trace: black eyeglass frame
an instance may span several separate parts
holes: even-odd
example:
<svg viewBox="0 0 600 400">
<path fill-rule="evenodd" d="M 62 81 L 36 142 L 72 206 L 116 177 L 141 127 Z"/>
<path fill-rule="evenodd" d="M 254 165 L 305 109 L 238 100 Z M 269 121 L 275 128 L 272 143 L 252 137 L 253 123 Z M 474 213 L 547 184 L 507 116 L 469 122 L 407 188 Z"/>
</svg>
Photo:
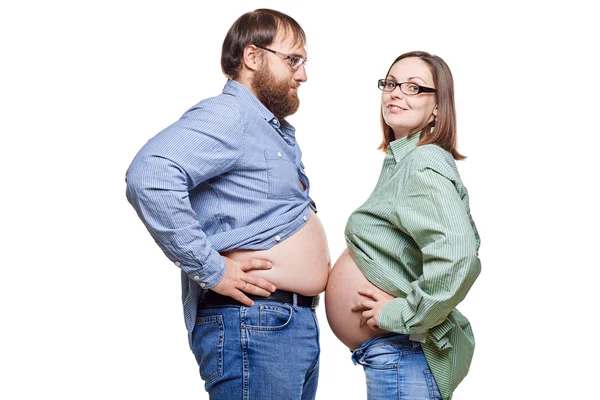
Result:
<svg viewBox="0 0 600 400">
<path fill-rule="evenodd" d="M 289 60 L 289 65 L 292 70 L 297 71 L 302 65 L 306 65 L 308 61 L 308 60 L 302 57 L 294 57 L 278 51 L 272 49 L 257 45 L 255 45 L 256 47 L 261 49 L 266 50 L 276 55 L 285 59 Z M 295 69 L 293 65 L 299 60 L 303 60 L 302 61 Z"/>
<path fill-rule="evenodd" d="M 417 95 L 421 93 L 435 93 L 437 89 L 421 86 L 413 82 L 402 82 L 398 83 L 391 80 L 385 79 L 378 79 L 378 88 L 385 92 L 393 92 L 398 86 L 401 92 L 407 95 Z M 407 93 L 402 90 L 402 84 L 410 84 L 418 87 L 418 93 Z M 383 89 L 387 86 L 387 83 L 391 83 L 394 87 L 390 90 Z"/>
</svg>

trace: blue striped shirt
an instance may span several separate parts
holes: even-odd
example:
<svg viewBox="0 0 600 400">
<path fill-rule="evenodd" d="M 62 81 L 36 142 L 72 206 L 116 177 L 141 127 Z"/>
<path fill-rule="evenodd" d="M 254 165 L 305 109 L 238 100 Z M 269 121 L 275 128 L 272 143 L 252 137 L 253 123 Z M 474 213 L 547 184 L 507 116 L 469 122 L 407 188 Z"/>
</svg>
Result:
<svg viewBox="0 0 600 400">
<path fill-rule="evenodd" d="M 309 196 L 309 180 L 305 174 L 301 151 L 296 141 L 294 127 L 286 121 L 279 121 L 244 85 L 228 79 L 222 94 L 202 101 L 190 109 L 176 122 L 159 133 L 147 142 L 135 157 L 126 174 L 127 198 L 165 255 L 182 270 L 182 291 L 186 326 L 190 334 L 194 326 L 198 301 L 203 292 L 219 283 L 224 274 L 225 263 L 219 252 L 235 249 L 266 250 L 297 232 L 309 220 L 311 207 L 316 211 L 315 205 Z"/>
</svg>

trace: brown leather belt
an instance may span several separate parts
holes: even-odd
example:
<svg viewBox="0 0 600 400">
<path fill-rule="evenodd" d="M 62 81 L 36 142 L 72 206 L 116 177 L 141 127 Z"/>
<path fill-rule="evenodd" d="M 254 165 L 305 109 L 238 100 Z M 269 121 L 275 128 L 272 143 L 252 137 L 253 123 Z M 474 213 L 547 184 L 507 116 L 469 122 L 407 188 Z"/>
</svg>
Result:
<svg viewBox="0 0 600 400">
<path fill-rule="evenodd" d="M 319 303 L 319 296 L 306 296 L 283 290 L 277 290 L 268 297 L 257 296 L 245 293 L 247 297 L 255 301 L 274 301 L 294 305 L 294 293 L 297 297 L 297 306 L 308 307 L 312 309 L 316 309 Z M 230 297 L 219 294 L 211 290 L 209 290 L 199 304 L 199 307 L 210 307 L 231 305 L 240 306 L 243 304 Z"/>
</svg>

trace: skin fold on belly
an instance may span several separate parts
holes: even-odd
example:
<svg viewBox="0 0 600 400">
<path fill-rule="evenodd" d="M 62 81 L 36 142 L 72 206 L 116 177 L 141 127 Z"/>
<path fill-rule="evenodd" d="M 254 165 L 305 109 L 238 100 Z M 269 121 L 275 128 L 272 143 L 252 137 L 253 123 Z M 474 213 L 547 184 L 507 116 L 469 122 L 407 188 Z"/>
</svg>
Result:
<svg viewBox="0 0 600 400">
<path fill-rule="evenodd" d="M 237 261 L 244 261 L 254 259 L 262 259 L 272 261 L 273 267 L 269 270 L 258 270 L 248 271 L 252 275 L 261 277 L 274 284 L 277 289 L 290 291 L 309 296 L 317 295 L 325 290 L 331 264 L 327 240 L 322 224 L 316 214 L 311 210 L 309 218 L 305 226 L 290 237 L 267 250 L 256 251 L 252 250 L 235 250 L 221 253 L 222 255 Z"/>
<path fill-rule="evenodd" d="M 350 309 L 363 298 L 357 293 L 359 289 L 372 289 L 390 300 L 396 298 L 373 285 L 362 273 L 356 265 L 347 249 L 345 249 L 336 262 L 330 274 L 325 294 L 325 303 L 327 319 L 332 330 L 339 340 L 347 346 L 350 350 L 354 350 L 367 340 L 389 332 L 381 329 L 373 330 L 367 326 L 360 312 L 354 312 Z"/>
</svg>

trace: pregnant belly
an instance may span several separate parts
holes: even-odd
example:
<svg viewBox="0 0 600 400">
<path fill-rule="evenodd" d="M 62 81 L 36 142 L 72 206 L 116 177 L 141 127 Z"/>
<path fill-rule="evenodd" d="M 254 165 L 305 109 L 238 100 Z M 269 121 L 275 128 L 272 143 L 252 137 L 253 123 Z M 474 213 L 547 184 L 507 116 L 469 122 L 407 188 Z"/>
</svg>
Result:
<svg viewBox="0 0 600 400">
<path fill-rule="evenodd" d="M 330 274 L 325 294 L 325 302 L 327 319 L 332 330 L 339 340 L 352 350 L 356 349 L 363 343 L 369 339 L 388 333 L 387 331 L 379 329 L 373 330 L 365 324 L 360 312 L 354 312 L 350 309 L 363 298 L 356 292 L 360 289 L 372 289 L 388 299 L 394 299 L 394 297 L 373 285 L 361 272 L 346 249 L 341 255 L 335 264 Z"/>
<path fill-rule="evenodd" d="M 277 289 L 290 291 L 309 296 L 314 296 L 324 291 L 326 286 L 331 263 L 327 241 L 323 227 L 317 215 L 311 210 L 309 219 L 304 227 L 287 239 L 267 250 L 254 251 L 250 250 L 237 250 L 220 253 L 223 255 L 237 261 L 245 261 L 253 259 L 263 259 L 271 261 L 274 266 L 269 270 L 253 270 L 248 273 L 264 278 L 275 285 Z"/>
</svg>

